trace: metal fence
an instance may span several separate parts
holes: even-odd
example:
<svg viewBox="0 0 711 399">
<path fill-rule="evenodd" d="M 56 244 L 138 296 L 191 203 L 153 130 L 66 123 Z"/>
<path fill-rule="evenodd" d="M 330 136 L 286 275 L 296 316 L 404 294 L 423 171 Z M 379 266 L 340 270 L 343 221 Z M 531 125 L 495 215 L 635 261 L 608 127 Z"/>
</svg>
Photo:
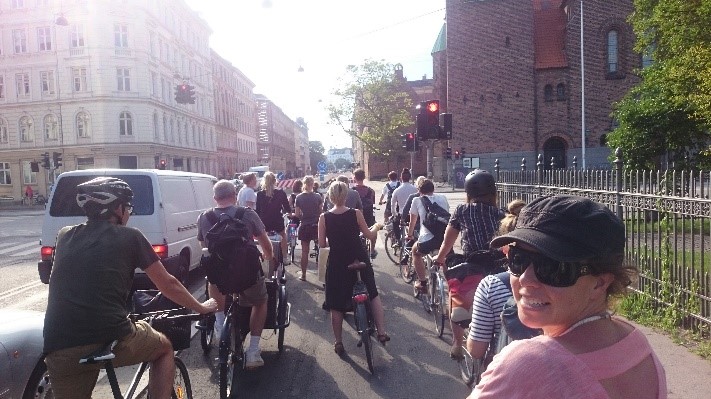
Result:
<svg viewBox="0 0 711 399">
<path fill-rule="evenodd" d="M 626 258 L 640 269 L 639 279 L 632 288 L 640 294 L 649 296 L 656 307 L 673 311 L 680 325 L 707 333 L 711 332 L 711 256 L 705 252 L 711 247 L 711 172 L 697 171 L 674 171 L 624 170 L 621 151 L 617 150 L 613 168 L 608 170 L 584 170 L 574 167 L 570 169 L 556 169 L 554 163 L 547 171 L 541 154 L 534 170 L 527 170 L 525 159 L 519 171 L 500 170 L 497 161 L 495 167 L 500 204 L 504 206 L 513 199 L 521 199 L 528 202 L 541 195 L 564 194 L 583 196 L 606 205 L 625 222 L 627 233 Z"/>
</svg>

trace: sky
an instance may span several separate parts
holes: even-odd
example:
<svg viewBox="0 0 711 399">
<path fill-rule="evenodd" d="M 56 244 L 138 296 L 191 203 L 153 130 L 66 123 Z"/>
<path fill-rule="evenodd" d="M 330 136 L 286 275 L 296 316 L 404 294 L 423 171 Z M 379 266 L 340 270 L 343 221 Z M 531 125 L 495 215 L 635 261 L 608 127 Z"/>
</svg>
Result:
<svg viewBox="0 0 711 399">
<path fill-rule="evenodd" d="M 393 64 L 401 63 L 407 80 L 418 80 L 425 76 L 432 79 L 432 61 L 431 52 L 445 18 L 445 0 L 361 0 L 357 1 L 335 0 L 185 0 L 208 24 L 212 30 L 210 45 L 215 51 L 243 72 L 256 86 L 253 92 L 265 95 L 284 111 L 292 120 L 302 116 L 308 124 L 310 140 L 320 140 L 326 149 L 350 147 L 350 138 L 339 126 L 330 124 L 326 108 L 330 101 L 330 94 L 338 85 L 338 78 L 344 74 L 348 65 L 360 65 L 367 59 L 383 60 Z"/>
</svg>

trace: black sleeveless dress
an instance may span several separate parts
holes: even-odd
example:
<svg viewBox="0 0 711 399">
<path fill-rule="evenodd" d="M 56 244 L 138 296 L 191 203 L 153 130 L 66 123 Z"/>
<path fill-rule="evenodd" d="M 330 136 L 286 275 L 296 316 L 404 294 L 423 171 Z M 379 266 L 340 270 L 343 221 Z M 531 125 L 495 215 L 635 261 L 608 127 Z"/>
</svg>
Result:
<svg viewBox="0 0 711 399">
<path fill-rule="evenodd" d="M 356 260 L 366 262 L 368 267 L 360 271 L 362 279 L 365 283 L 371 299 L 378 295 L 371 262 L 363 247 L 359 236 L 360 232 L 355 210 L 350 209 L 341 214 L 335 214 L 329 211 L 325 213 L 326 234 L 330 250 L 326 273 L 326 303 L 330 309 L 343 312 L 352 310 L 352 290 L 357 278 L 356 272 L 347 269 L 347 265 Z"/>
</svg>

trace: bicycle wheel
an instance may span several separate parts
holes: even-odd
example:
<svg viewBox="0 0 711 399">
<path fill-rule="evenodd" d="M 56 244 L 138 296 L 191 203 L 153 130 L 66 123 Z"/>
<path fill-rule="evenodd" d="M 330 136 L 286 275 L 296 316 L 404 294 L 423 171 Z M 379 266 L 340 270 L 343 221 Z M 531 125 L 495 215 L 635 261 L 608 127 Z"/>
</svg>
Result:
<svg viewBox="0 0 711 399">
<path fill-rule="evenodd" d="M 401 249 L 397 246 L 393 246 L 393 244 L 399 245 L 398 241 L 394 235 L 394 232 L 391 231 L 385 235 L 384 245 L 385 247 L 385 251 L 389 259 L 395 264 L 399 264 L 400 256 L 399 254 Z"/>
<path fill-rule="evenodd" d="M 471 388 L 476 378 L 477 374 L 475 374 L 475 365 L 478 361 L 473 359 L 465 347 L 463 347 L 463 358 L 457 361 L 460 369 L 460 374 L 462 379 L 467 386 Z M 477 372 L 479 367 L 476 367 Z"/>
<path fill-rule="evenodd" d="M 360 344 L 364 345 L 367 363 L 369 371 L 373 374 L 374 373 L 372 356 L 372 346 L 370 329 L 368 325 L 368 317 L 365 303 L 360 303 L 356 305 L 355 314 L 356 326 L 360 336 Z"/>
<path fill-rule="evenodd" d="M 277 321 L 278 325 L 282 326 L 286 323 L 288 303 L 288 295 L 285 286 L 281 286 L 278 291 L 279 297 L 278 307 L 277 312 Z M 278 350 L 281 354 L 283 351 L 285 327 L 280 327 L 278 330 Z"/>
<path fill-rule="evenodd" d="M 204 317 L 203 322 L 205 325 L 204 329 L 200 329 L 200 341 L 202 349 L 205 353 L 209 352 L 212 348 L 212 342 L 214 338 L 214 332 L 215 316 L 216 315 L 212 314 Z M 208 282 L 206 279 L 205 288 L 205 298 L 206 300 L 210 298 L 208 288 Z"/>
<path fill-rule="evenodd" d="M 431 273 L 430 284 L 431 309 L 433 318 L 435 323 L 435 327 L 438 337 L 442 337 L 444 330 L 444 325 L 445 317 L 443 307 L 443 287 L 441 287 L 441 281 L 438 277 L 437 273 Z"/>
<path fill-rule="evenodd" d="M 408 262 L 405 264 L 400 264 L 399 268 L 400 268 L 400 275 L 403 281 L 407 284 L 412 283 L 415 277 L 414 267 L 412 257 L 407 251 L 408 250 L 403 249 L 400 253 L 401 254 L 400 259 L 401 259 L 400 263 L 401 263 L 404 258 L 403 254 L 404 255 L 408 256 Z"/>
<path fill-rule="evenodd" d="M 174 399 L 192 399 L 192 390 L 188 372 L 187 368 L 183 361 L 178 357 L 174 357 L 175 365 L 175 371 L 173 387 L 173 391 L 171 397 Z"/>
<path fill-rule="evenodd" d="M 243 357 L 240 333 L 236 321 L 229 319 L 233 318 L 232 313 L 237 311 L 237 309 L 231 309 L 222 331 L 220 343 L 219 366 L 219 383 L 220 399 L 228 399 L 237 393 L 237 381 L 239 369 L 242 367 L 242 359 Z"/>
</svg>

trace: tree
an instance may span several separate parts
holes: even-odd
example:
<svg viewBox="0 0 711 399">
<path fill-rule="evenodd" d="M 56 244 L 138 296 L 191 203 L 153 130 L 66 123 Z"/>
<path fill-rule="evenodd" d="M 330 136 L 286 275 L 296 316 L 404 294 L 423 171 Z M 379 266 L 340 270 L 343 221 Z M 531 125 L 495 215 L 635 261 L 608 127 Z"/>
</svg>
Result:
<svg viewBox="0 0 711 399">
<path fill-rule="evenodd" d="M 334 165 L 337 170 L 343 169 L 350 168 L 351 162 L 343 158 L 339 158 L 335 160 Z"/>
<path fill-rule="evenodd" d="M 360 140 L 371 154 L 388 157 L 401 150 L 400 135 L 405 129 L 413 125 L 412 110 L 412 102 L 404 82 L 395 78 L 394 65 L 382 61 L 366 60 L 361 66 L 349 65 L 346 69 L 346 73 L 340 80 L 340 87 L 336 88 L 332 93 L 337 100 L 335 104 L 330 104 L 327 109 L 332 124 L 339 126 L 348 134 Z"/>
<path fill-rule="evenodd" d="M 318 170 L 317 166 L 319 162 L 325 162 L 326 158 L 324 154 L 325 150 L 322 143 L 319 141 L 309 141 L 310 164 L 312 173 L 314 173 Z"/>
<path fill-rule="evenodd" d="M 631 167 L 655 167 L 654 162 L 662 156 L 679 167 L 697 167 L 705 169 L 711 167 L 711 139 L 709 131 L 711 127 L 711 29 L 711 2 L 704 0 L 635 0 L 635 10 L 630 19 L 637 37 L 636 50 L 653 60 L 652 65 L 641 70 L 642 82 L 628 93 L 615 107 L 613 114 L 620 126 L 608 136 L 608 143 L 614 147 L 621 147 L 626 161 Z"/>
</svg>

